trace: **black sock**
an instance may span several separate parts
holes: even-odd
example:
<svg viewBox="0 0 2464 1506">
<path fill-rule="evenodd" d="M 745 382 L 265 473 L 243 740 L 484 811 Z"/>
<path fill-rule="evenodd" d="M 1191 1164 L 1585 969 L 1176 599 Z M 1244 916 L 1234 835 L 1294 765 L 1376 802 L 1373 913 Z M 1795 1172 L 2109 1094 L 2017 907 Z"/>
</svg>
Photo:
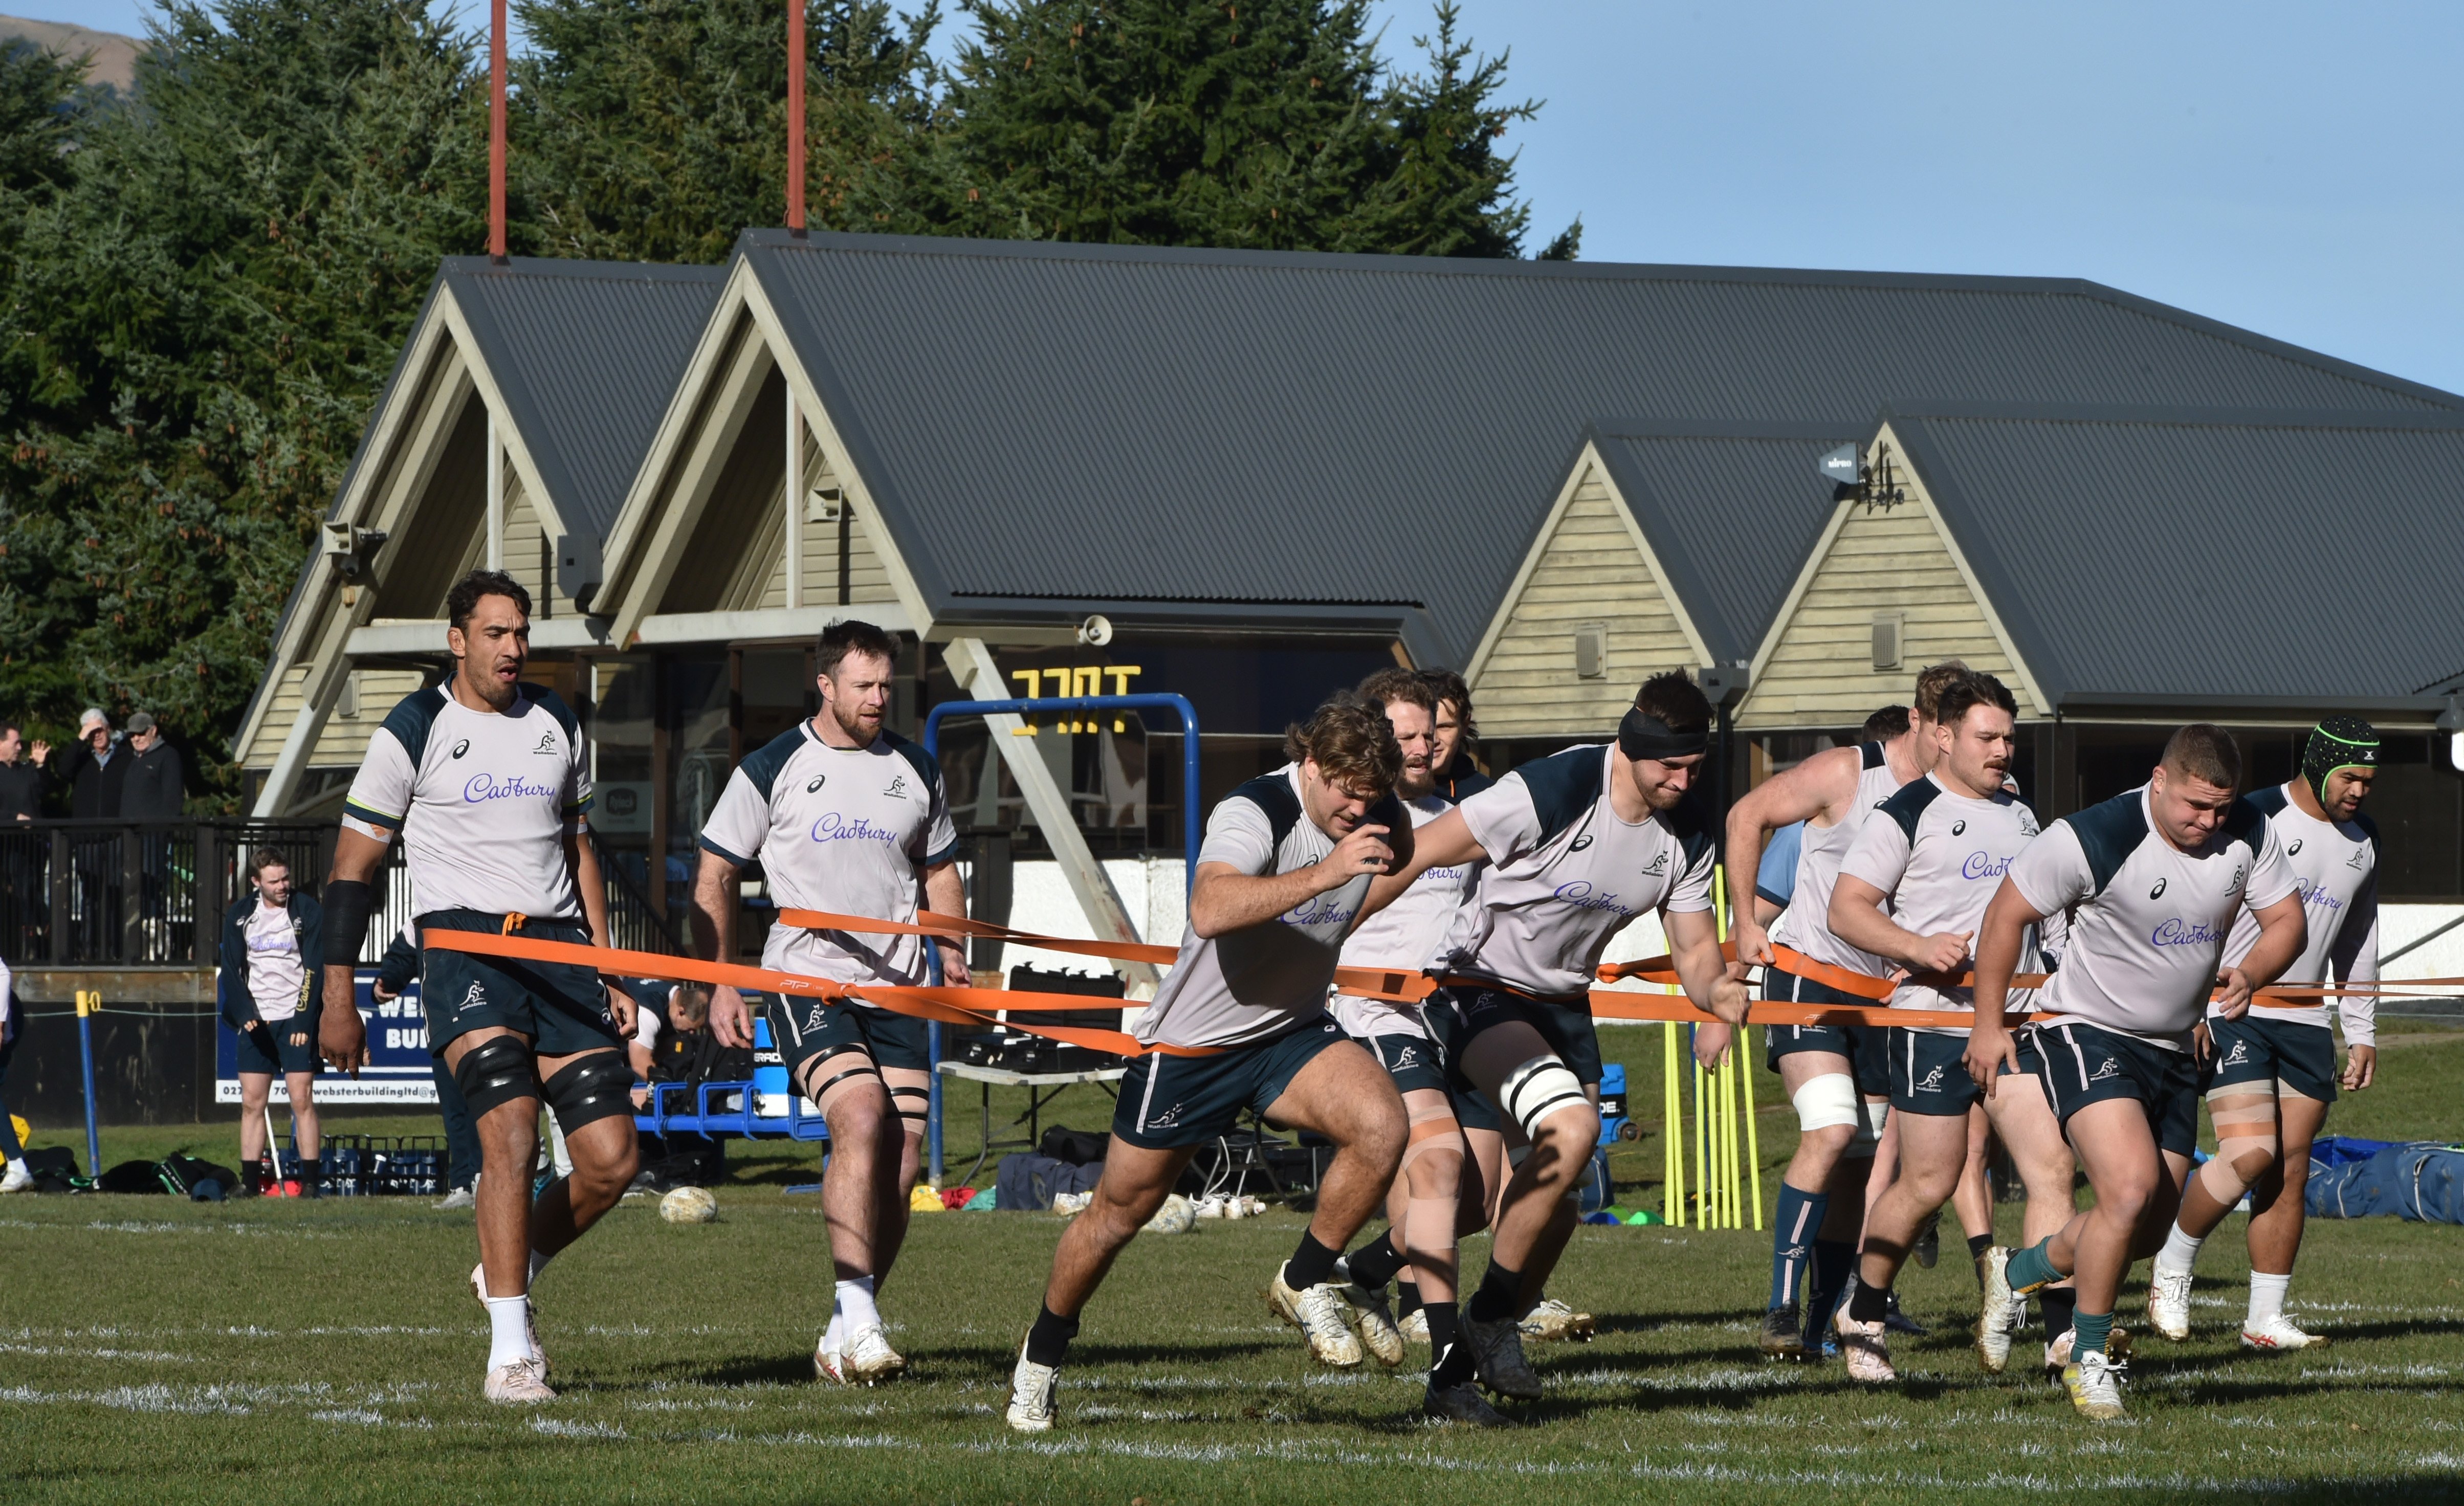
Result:
<svg viewBox="0 0 2464 1506">
<path fill-rule="evenodd" d="M 1398 1297 L 1397 1306 L 1397 1314 L 1398 1320 L 1416 1310 L 1420 1310 L 1425 1306 L 1418 1283 L 1409 1279 L 1397 1282 Z"/>
<path fill-rule="evenodd" d="M 1816 1338 L 1829 1331 L 1832 1318 L 1855 1266 L 1856 1245 L 1846 1241 L 1816 1240 L 1813 1243 L 1807 1283 L 1806 1332 Z"/>
<path fill-rule="evenodd" d="M 1370 1244 L 1345 1258 L 1352 1281 L 1372 1292 L 1379 1290 L 1396 1277 L 1407 1263 L 1407 1256 L 1394 1247 L 1391 1229 Z"/>
<path fill-rule="evenodd" d="M 2049 1343 L 2074 1327 L 2077 1302 L 2076 1292 L 2073 1288 L 2045 1287 L 2035 1294 L 2041 1305 L 2045 1325 L 2046 1339 Z"/>
<path fill-rule="evenodd" d="M 1305 1229 L 1298 1245 L 1285 1267 L 1284 1279 L 1296 1292 L 1329 1281 L 1340 1253 L 1317 1241 L 1311 1233 Z"/>
<path fill-rule="evenodd" d="M 299 1180 L 304 1193 L 313 1196 L 318 1192 L 322 1178 L 321 1160 L 318 1158 L 303 1158 L 297 1164 Z"/>
<path fill-rule="evenodd" d="M 1038 1364 L 1057 1366 L 1062 1363 L 1068 1345 L 1080 1330 L 1079 1319 L 1060 1317 L 1046 1306 L 1042 1308 L 1026 1339 L 1025 1357 Z"/>
<path fill-rule="evenodd" d="M 262 1168 L 260 1163 L 251 1162 L 242 1167 L 243 1195 L 256 1195 L 260 1193 L 262 1182 Z"/>
<path fill-rule="evenodd" d="M 1488 1323 L 1517 1318 L 1522 1278 L 1520 1273 L 1505 1267 L 1492 1256 L 1481 1284 L 1464 1307 L 1464 1316 L 1473 1320 Z"/>
<path fill-rule="evenodd" d="M 1981 1289 L 1984 1281 L 1982 1259 L 1992 1244 L 1992 1234 L 1969 1236 L 1967 1243 Z"/>
<path fill-rule="evenodd" d="M 1858 1322 L 1875 1322 L 1884 1320 L 1889 1311 L 1892 1288 L 1874 1288 L 1860 1278 L 1850 1297 L 1848 1304 L 1850 1317 Z"/>
<path fill-rule="evenodd" d="M 1422 1310 L 1427 1316 L 1433 1353 L 1433 1360 L 1428 1385 L 1434 1390 L 1475 1379 L 1475 1358 L 1469 1346 L 1460 1342 L 1458 1313 L 1454 1303 L 1424 1304 Z"/>
</svg>

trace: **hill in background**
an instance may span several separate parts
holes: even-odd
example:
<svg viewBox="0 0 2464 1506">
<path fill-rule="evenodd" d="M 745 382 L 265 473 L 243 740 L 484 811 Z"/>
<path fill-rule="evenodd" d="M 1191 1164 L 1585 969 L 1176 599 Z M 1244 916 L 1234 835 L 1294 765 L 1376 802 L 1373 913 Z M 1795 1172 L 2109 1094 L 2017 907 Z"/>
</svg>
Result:
<svg viewBox="0 0 2464 1506">
<path fill-rule="evenodd" d="M 0 43 L 18 36 L 66 57 L 91 54 L 88 81 L 125 93 L 132 86 L 134 60 L 142 42 L 135 38 L 67 23 L 34 20 L 0 15 Z"/>
</svg>

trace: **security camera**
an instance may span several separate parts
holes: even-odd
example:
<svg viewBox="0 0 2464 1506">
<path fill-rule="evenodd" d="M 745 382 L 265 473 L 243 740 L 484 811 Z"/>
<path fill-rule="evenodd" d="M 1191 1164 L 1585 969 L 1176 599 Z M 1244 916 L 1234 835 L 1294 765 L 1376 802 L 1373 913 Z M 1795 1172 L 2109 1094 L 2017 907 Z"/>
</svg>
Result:
<svg viewBox="0 0 2464 1506">
<path fill-rule="evenodd" d="M 1077 640 L 1080 644 L 1099 647 L 1109 644 L 1113 635 L 1112 625 L 1107 617 L 1098 614 L 1089 616 L 1082 623 L 1077 632 Z"/>
<path fill-rule="evenodd" d="M 334 561 L 338 571 L 345 580 L 355 580 L 367 570 L 371 557 L 389 535 L 385 531 L 358 527 L 339 520 L 328 520 L 323 523 L 323 554 Z"/>
</svg>

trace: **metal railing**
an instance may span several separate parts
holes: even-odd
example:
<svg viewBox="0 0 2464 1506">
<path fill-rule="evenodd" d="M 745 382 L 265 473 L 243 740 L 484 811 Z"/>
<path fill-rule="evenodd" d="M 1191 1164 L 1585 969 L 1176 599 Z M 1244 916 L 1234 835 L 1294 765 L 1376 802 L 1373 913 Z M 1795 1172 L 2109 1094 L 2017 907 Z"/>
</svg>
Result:
<svg viewBox="0 0 2464 1506">
<path fill-rule="evenodd" d="M 194 969 L 214 966 L 222 914 L 249 887 L 248 865 L 253 853 L 270 846 L 281 851 L 298 890 L 317 897 L 331 867 L 338 822 L 238 819 L 174 823 L 64 818 L 0 826 L 0 955 L 13 967 Z M 599 848 L 613 944 L 634 949 L 678 953 L 677 928 L 663 919 L 612 854 Z M 413 915 L 402 842 L 388 848 L 361 960 L 374 965 Z"/>
</svg>

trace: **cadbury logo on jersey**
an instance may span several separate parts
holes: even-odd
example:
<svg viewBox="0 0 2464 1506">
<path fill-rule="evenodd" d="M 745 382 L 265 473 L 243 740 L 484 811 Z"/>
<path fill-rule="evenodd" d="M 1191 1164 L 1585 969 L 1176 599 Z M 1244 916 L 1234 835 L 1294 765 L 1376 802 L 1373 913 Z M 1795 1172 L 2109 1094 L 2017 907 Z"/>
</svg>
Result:
<svg viewBox="0 0 2464 1506">
<path fill-rule="evenodd" d="M 868 840 L 888 843 L 895 842 L 895 834 L 886 828 L 874 825 L 862 818 L 850 818 L 832 811 L 824 815 L 815 821 L 810 832 L 811 840 L 818 842 Z"/>
<path fill-rule="evenodd" d="M 2006 874 L 2013 860 L 2007 857 L 1998 858 L 1991 854 L 1980 851 L 1969 855 L 1962 863 L 1962 878 L 1971 881 L 2001 877 Z"/>
<path fill-rule="evenodd" d="M 2151 933 L 2151 944 L 2158 948 L 2213 946 L 2221 940 L 2221 934 L 2212 924 L 2169 917 L 2156 926 Z"/>
<path fill-rule="evenodd" d="M 2332 910 L 2342 910 L 2345 905 L 2321 885 L 2307 879 L 2297 877 L 2297 889 L 2302 896 L 2305 906 L 2316 906 Z"/>
<path fill-rule="evenodd" d="M 554 785 L 527 780 L 517 775 L 500 779 L 485 772 L 473 775 L 466 785 L 462 795 L 467 804 L 516 797 L 554 797 L 558 791 Z"/>
<path fill-rule="evenodd" d="M 1615 892 L 1595 893 L 1587 881 L 1573 881 L 1558 887 L 1553 893 L 1553 897 L 1575 907 L 1612 912 L 1621 915 L 1632 915 L 1636 910 L 1622 903 Z M 1661 861 L 1664 867 L 1664 853 Z"/>
<path fill-rule="evenodd" d="M 1357 906 L 1347 907 L 1322 895 L 1279 916 L 1282 923 L 1302 928 L 1348 924 L 1355 913 Z"/>
</svg>

